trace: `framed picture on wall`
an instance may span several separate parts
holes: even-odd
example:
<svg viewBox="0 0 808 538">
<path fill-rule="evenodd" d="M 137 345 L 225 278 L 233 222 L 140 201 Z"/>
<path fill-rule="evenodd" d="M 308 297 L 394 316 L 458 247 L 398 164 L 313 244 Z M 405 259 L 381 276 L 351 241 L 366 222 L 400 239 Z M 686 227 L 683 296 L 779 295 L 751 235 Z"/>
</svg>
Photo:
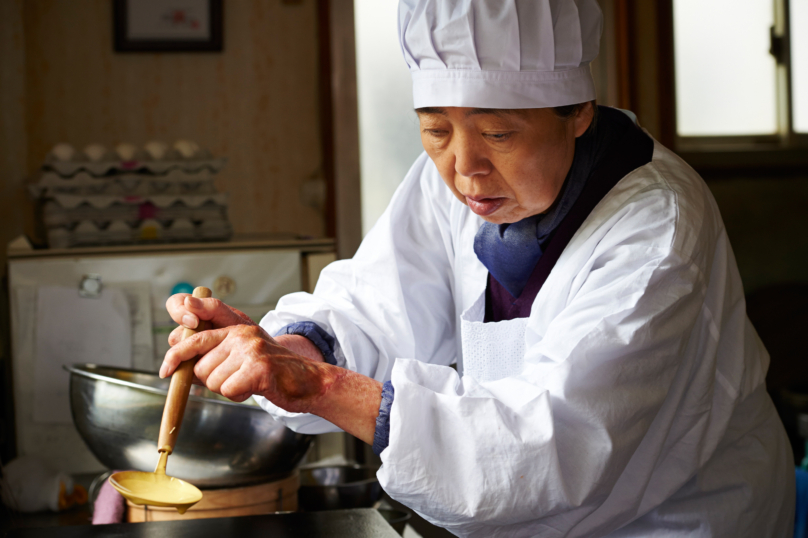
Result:
<svg viewBox="0 0 808 538">
<path fill-rule="evenodd" d="M 223 51 L 223 25 L 222 0 L 113 0 L 114 34 L 114 47 L 117 52 L 164 52 Z"/>
</svg>

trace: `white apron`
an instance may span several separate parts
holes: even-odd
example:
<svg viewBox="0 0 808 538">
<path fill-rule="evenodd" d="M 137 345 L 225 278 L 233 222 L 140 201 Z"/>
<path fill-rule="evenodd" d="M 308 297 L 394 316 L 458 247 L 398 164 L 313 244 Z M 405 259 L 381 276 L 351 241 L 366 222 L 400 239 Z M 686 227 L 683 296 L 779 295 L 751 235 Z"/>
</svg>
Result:
<svg viewBox="0 0 808 538">
<path fill-rule="evenodd" d="M 598 536 L 689 538 L 700 536 L 787 537 L 794 521 L 794 465 L 787 437 L 769 401 L 752 416 L 744 402 L 764 382 L 768 357 L 746 317 L 743 288 L 721 219 L 707 186 L 683 161 L 657 144 L 652 162 L 624 177 L 597 205 L 572 239 L 547 280 L 528 322 L 517 320 L 483 325 L 485 270 L 472 248 L 481 220 L 452 195 L 426 154 L 422 155 L 353 259 L 334 262 L 322 272 L 314 294 L 287 294 L 260 324 L 271 334 L 296 321 L 315 321 L 339 341 L 338 365 L 395 385 L 395 397 L 390 413 L 390 443 L 383 453 L 379 481 L 389 495 L 457 535 L 473 537 Z M 314 434 L 338 430 L 333 424 L 313 415 L 286 412 L 258 396 L 261 405 L 297 432 Z M 523 366 L 521 372 L 477 388 L 472 376 L 459 377 L 448 365 L 458 359 L 462 349 L 474 377 L 503 377 Z"/>
<path fill-rule="evenodd" d="M 461 314 L 461 338 L 463 369 L 463 375 L 468 375 L 480 382 L 494 381 L 519 374 L 523 370 L 526 350 L 525 341 L 525 334 L 528 318 L 520 318 L 512 320 L 484 323 L 485 307 L 485 290 L 476 301 Z"/>
</svg>

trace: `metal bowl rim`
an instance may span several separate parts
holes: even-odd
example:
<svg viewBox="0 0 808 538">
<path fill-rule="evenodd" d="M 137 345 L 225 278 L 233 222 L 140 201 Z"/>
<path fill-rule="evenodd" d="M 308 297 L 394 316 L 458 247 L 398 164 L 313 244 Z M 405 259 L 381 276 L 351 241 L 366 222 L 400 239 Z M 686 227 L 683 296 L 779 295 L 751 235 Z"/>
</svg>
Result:
<svg viewBox="0 0 808 538">
<path fill-rule="evenodd" d="M 154 372 L 149 372 L 141 370 L 105 366 L 93 363 L 76 363 L 72 365 L 64 365 L 63 368 L 70 373 L 97 380 L 120 385 L 150 393 L 166 396 L 168 391 L 131 382 L 106 376 L 83 369 L 84 368 L 95 368 L 100 367 L 146 375 L 155 376 Z M 265 413 L 264 409 L 251 405 L 229 401 L 225 401 L 189 394 L 189 400 L 197 401 L 235 407 L 244 409 L 248 409 Z"/>
</svg>

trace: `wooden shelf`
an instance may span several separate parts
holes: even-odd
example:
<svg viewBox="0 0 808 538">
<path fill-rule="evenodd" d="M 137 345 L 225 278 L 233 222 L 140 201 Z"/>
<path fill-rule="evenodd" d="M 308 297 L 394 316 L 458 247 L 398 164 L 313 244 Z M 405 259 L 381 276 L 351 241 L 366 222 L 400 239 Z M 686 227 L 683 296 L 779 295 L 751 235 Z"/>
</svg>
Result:
<svg viewBox="0 0 808 538">
<path fill-rule="evenodd" d="M 38 258 L 73 256 L 82 256 L 136 255 L 143 254 L 203 251 L 207 252 L 218 251 L 261 249 L 298 249 L 302 252 L 332 252 L 335 248 L 334 238 L 301 239 L 292 237 L 259 235 L 234 236 L 230 241 L 222 242 L 171 243 L 163 243 L 111 246 L 84 247 L 61 249 L 11 249 L 7 250 L 8 259 Z"/>
</svg>

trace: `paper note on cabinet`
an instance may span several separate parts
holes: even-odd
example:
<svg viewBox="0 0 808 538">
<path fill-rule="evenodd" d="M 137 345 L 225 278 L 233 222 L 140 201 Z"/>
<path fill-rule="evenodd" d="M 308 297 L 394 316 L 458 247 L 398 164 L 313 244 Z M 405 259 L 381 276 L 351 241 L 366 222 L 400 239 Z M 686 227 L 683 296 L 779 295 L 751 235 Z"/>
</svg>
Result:
<svg viewBox="0 0 808 538">
<path fill-rule="evenodd" d="M 77 288 L 70 288 L 49 286 L 38 289 L 35 383 L 34 421 L 48 423 L 72 423 L 69 396 L 69 374 L 62 366 L 78 363 L 93 363 L 101 365 L 126 368 L 131 367 L 131 330 L 129 306 L 123 290 L 106 287 L 98 298 L 80 298 Z"/>
</svg>

